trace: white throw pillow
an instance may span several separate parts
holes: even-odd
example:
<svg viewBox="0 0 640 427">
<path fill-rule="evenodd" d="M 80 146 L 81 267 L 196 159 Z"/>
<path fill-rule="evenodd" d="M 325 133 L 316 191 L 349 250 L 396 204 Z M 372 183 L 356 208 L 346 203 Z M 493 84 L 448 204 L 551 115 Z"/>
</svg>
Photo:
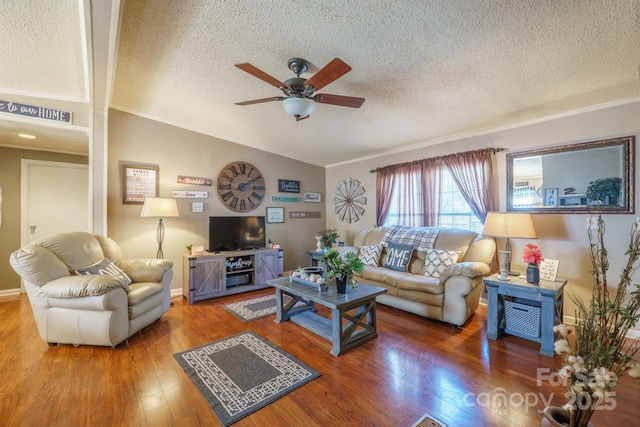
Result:
<svg viewBox="0 0 640 427">
<path fill-rule="evenodd" d="M 367 246 L 362 246 L 359 253 L 358 258 L 362 261 L 368 266 L 378 266 L 380 257 L 382 252 L 382 243 L 377 245 Z"/>
<path fill-rule="evenodd" d="M 452 251 L 433 249 L 427 249 L 425 253 L 424 275 L 436 278 L 440 277 L 441 272 L 447 267 L 456 263 L 461 251 Z"/>
</svg>

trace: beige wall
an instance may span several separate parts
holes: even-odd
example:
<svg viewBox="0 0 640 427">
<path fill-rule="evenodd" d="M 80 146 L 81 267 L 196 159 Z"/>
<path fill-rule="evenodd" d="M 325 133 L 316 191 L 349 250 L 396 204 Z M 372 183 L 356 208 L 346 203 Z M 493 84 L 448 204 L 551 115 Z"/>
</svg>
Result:
<svg viewBox="0 0 640 427">
<path fill-rule="evenodd" d="M 638 141 L 640 134 L 640 102 L 628 104 L 516 128 L 458 140 L 438 145 L 367 160 L 329 167 L 326 172 L 326 187 L 329 195 L 344 176 L 359 179 L 367 191 L 367 208 L 363 218 L 355 224 L 340 222 L 328 204 L 327 226 L 336 228 L 350 243 L 358 230 L 375 226 L 375 175 L 368 171 L 382 166 L 457 152 L 489 147 L 502 147 L 510 151 L 582 142 L 635 134 Z M 534 215 L 533 219 L 539 239 L 533 242 L 541 248 L 544 257 L 560 260 L 558 276 L 568 280 L 567 290 L 588 298 L 591 289 L 590 262 L 588 256 L 588 243 L 586 223 L 587 215 L 572 215 L 546 214 Z M 616 283 L 620 273 L 630 230 L 638 214 L 605 215 L 607 248 L 610 252 L 610 283 Z M 506 211 L 506 151 L 497 154 L 497 179 L 500 211 Z M 529 241 L 522 239 L 513 239 L 513 269 L 524 271 L 525 266 L 520 257 L 523 248 Z M 574 316 L 574 305 L 565 301 L 565 315 Z M 636 210 L 640 205 L 640 192 L 636 192 Z M 497 246 L 504 247 L 504 241 L 499 241 Z M 636 167 L 640 164 L 636 153 Z M 634 281 L 640 281 L 640 274 Z"/>
<path fill-rule="evenodd" d="M 122 204 L 122 164 L 141 164 L 158 165 L 161 197 L 171 197 L 174 190 L 209 191 L 208 199 L 177 199 L 180 217 L 164 219 L 165 229 L 164 256 L 174 262 L 174 279 L 171 289 L 180 289 L 182 285 L 182 255 L 186 252 L 185 244 L 208 246 L 208 217 L 218 215 L 237 215 L 222 204 L 216 193 L 216 179 L 223 166 L 237 160 L 244 160 L 256 166 L 265 177 L 266 193 L 264 202 L 249 215 L 265 215 L 266 207 L 285 207 L 285 223 L 267 224 L 267 238 L 280 243 L 284 251 L 284 270 L 307 265 L 306 249 L 315 249 L 316 241 L 314 236 L 325 227 L 325 172 L 323 168 L 271 154 L 252 148 L 207 136 L 125 113 L 111 110 L 109 124 L 108 209 L 108 235 L 120 244 L 124 256 L 128 258 L 154 258 L 157 250 L 156 235 L 157 219 L 140 218 L 141 205 Z M 277 179 L 299 180 L 302 192 L 322 192 L 322 203 L 286 202 L 272 202 L 272 196 L 299 196 L 302 200 L 302 194 L 278 193 Z M 213 187 L 177 184 L 177 175 L 201 177 L 213 179 Z M 321 211 L 321 219 L 289 219 L 289 211 Z M 192 201 L 204 201 L 204 213 L 191 213 Z"/>
<path fill-rule="evenodd" d="M 26 159 L 88 164 L 88 158 L 83 156 L 63 154 L 32 150 L 0 147 L 0 186 L 2 186 L 2 223 L 0 227 L 0 278 L 0 296 L 4 290 L 14 294 L 20 287 L 20 280 L 18 275 L 14 272 L 9 263 L 10 254 L 21 246 L 21 237 L 20 233 L 21 221 L 21 159 Z"/>
</svg>

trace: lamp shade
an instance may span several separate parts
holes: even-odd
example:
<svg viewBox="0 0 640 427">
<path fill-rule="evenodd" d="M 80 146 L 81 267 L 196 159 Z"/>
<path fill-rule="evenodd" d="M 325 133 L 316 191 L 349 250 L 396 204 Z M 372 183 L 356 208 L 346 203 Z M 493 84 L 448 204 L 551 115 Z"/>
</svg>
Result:
<svg viewBox="0 0 640 427">
<path fill-rule="evenodd" d="M 290 97 L 283 100 L 283 106 L 285 110 L 288 114 L 299 118 L 303 118 L 309 115 L 313 110 L 315 106 L 313 102 L 305 98 L 294 97 Z"/>
<path fill-rule="evenodd" d="M 155 217 L 159 218 L 174 217 L 179 217 L 179 213 L 175 199 L 162 198 L 156 197 L 146 197 L 143 206 L 140 217 Z"/>
<path fill-rule="evenodd" d="M 489 212 L 486 218 L 482 234 L 493 237 L 516 238 L 529 238 L 536 239 L 537 235 L 533 224 L 531 215 L 524 213 L 507 213 Z"/>
</svg>

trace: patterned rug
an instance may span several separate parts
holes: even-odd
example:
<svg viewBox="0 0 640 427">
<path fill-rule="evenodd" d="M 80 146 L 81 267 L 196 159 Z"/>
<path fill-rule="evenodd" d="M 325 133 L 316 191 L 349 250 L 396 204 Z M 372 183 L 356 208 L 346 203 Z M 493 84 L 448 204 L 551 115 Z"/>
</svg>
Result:
<svg viewBox="0 0 640 427">
<path fill-rule="evenodd" d="M 173 355 L 197 387 L 208 402 L 223 426 L 228 426 L 271 403 L 321 375 L 251 330 Z"/>
<path fill-rule="evenodd" d="M 276 303 L 275 294 L 265 296 L 224 305 L 223 308 L 244 322 L 248 322 L 254 320 L 268 316 L 276 313 Z M 285 295 L 285 302 L 287 302 L 287 298 Z"/>
</svg>

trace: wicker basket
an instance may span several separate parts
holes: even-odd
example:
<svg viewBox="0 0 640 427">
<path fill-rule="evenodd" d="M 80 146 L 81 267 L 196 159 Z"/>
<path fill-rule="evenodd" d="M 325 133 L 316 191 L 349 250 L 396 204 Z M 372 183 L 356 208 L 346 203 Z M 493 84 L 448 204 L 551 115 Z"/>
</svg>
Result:
<svg viewBox="0 0 640 427">
<path fill-rule="evenodd" d="M 541 308 L 535 306 L 523 304 L 511 301 L 504 301 L 506 328 L 513 331 L 529 336 L 539 338 L 541 326 L 540 317 Z"/>
</svg>

